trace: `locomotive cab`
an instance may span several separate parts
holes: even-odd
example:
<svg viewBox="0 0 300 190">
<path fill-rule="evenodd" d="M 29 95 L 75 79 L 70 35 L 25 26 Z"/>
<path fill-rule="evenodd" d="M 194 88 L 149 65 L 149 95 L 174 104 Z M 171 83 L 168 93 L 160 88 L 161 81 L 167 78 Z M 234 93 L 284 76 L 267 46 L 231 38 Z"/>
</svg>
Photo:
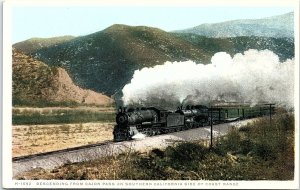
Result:
<svg viewBox="0 0 300 190">
<path fill-rule="evenodd" d="M 198 125 L 203 126 L 208 122 L 208 109 L 206 106 L 202 105 L 191 106 L 187 105 L 185 109 L 182 109 L 182 107 L 175 112 L 175 113 L 179 113 L 185 117 L 185 123 L 190 126 L 191 124 L 193 127 L 197 127 Z"/>
</svg>

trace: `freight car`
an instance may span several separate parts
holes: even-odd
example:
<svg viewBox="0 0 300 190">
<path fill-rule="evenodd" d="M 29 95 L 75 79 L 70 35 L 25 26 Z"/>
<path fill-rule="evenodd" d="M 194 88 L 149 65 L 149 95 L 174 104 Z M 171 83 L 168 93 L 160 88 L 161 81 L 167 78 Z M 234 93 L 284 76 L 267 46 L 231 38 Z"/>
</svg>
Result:
<svg viewBox="0 0 300 190">
<path fill-rule="evenodd" d="M 211 124 L 215 124 L 234 121 L 242 119 L 257 117 L 270 114 L 270 111 L 274 113 L 274 106 L 271 110 L 267 105 L 261 106 L 248 107 L 234 106 L 233 107 L 227 106 L 217 106 L 209 108 L 203 105 L 197 105 L 193 106 L 186 106 L 186 108 L 178 107 L 178 109 L 174 111 L 170 111 L 153 107 L 145 108 L 128 109 L 124 108 L 119 108 L 116 118 L 117 125 L 115 125 L 113 133 L 114 141 L 121 141 L 134 139 L 137 135 L 142 134 L 146 136 L 150 136 L 168 133 L 206 126 Z"/>
</svg>

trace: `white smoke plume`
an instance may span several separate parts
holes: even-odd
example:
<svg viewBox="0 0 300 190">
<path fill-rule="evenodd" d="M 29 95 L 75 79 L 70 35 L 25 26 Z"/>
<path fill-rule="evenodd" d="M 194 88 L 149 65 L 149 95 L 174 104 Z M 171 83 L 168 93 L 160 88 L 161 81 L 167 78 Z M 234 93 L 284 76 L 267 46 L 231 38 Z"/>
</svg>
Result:
<svg viewBox="0 0 300 190">
<path fill-rule="evenodd" d="M 132 135 L 132 139 L 137 140 L 141 140 L 146 138 L 146 135 L 142 133 L 139 133 L 135 134 L 133 137 Z"/>
<path fill-rule="evenodd" d="M 232 57 L 228 54 L 224 52 L 216 53 L 211 60 L 211 64 L 197 64 L 191 61 L 179 62 L 167 62 L 163 65 L 158 65 L 151 68 L 144 68 L 141 70 L 136 70 L 130 83 L 123 88 L 123 101 L 125 105 L 132 105 L 136 104 L 144 106 L 169 105 L 176 105 L 188 103 L 199 104 L 206 104 L 213 101 L 234 102 L 250 102 L 253 104 L 264 102 L 275 103 L 292 108 L 294 104 L 294 59 L 283 62 L 279 62 L 279 57 L 271 51 L 267 50 L 260 51 L 250 49 L 243 54 L 239 53 Z"/>
</svg>

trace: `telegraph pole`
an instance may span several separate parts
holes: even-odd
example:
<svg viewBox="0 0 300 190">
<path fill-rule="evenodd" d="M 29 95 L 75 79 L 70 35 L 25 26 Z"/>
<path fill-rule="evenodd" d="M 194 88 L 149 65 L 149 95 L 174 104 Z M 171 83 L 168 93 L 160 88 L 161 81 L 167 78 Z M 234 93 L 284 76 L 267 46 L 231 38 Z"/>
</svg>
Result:
<svg viewBox="0 0 300 190">
<path fill-rule="evenodd" d="M 210 149 L 212 149 L 213 143 L 213 123 L 212 114 L 213 110 L 212 112 L 212 108 L 211 106 L 211 111 L 209 112 L 211 112 L 210 116 L 211 114 L 210 121 L 210 130 L 211 134 L 209 135 L 211 135 L 210 140 L 211 140 L 210 145 Z"/>
<path fill-rule="evenodd" d="M 271 103 L 269 104 L 264 104 L 269 106 L 269 125 L 271 129 L 272 126 L 272 106 L 276 104 L 272 103 L 274 104 Z M 266 136 L 266 132 L 264 128 L 264 136 Z"/>
<path fill-rule="evenodd" d="M 270 108 L 269 112 L 270 110 L 269 115 L 269 116 L 270 128 L 271 126 L 272 113 L 272 104 L 269 104 L 269 110 Z"/>
</svg>

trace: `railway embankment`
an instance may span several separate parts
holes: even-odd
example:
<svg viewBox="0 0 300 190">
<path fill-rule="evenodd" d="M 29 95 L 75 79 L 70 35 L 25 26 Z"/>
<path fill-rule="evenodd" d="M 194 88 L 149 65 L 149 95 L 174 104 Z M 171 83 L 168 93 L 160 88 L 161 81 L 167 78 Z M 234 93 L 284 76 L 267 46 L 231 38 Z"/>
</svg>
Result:
<svg viewBox="0 0 300 190">
<path fill-rule="evenodd" d="M 105 143 L 94 146 L 86 147 L 81 149 L 79 148 L 74 150 L 53 152 L 53 154 L 48 154 L 32 156 L 28 158 L 25 157 L 22 159 L 17 160 L 13 162 L 13 176 L 17 176 L 20 173 L 35 169 L 52 169 L 56 167 L 61 166 L 65 164 L 75 163 L 94 160 L 102 157 L 115 156 L 129 151 L 133 151 L 146 152 L 156 148 L 162 149 L 172 145 L 177 142 L 187 142 L 199 140 L 209 140 L 211 135 L 210 126 L 199 128 L 162 135 L 156 136 L 148 137 L 141 139 L 131 141 L 117 142 Z M 213 126 L 213 137 L 216 138 L 226 134 L 231 128 L 243 126 L 257 119 L 249 119 L 247 120 L 238 121 L 230 123 L 225 123 Z"/>
</svg>

